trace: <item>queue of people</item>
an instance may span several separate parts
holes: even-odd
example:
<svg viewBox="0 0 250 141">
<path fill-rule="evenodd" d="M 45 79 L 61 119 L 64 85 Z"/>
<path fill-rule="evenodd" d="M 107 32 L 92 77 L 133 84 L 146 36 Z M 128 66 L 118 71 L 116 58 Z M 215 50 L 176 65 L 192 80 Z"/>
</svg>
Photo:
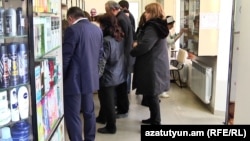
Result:
<svg viewBox="0 0 250 141">
<path fill-rule="evenodd" d="M 149 118 L 141 120 L 142 124 L 161 125 L 160 103 L 159 95 L 164 92 L 170 89 L 169 55 L 167 52 L 168 45 L 166 41 L 169 31 L 167 27 L 167 20 L 162 7 L 159 3 L 151 3 L 145 6 L 145 11 L 141 16 L 140 21 L 136 30 L 133 16 L 129 9 L 129 4 L 126 0 L 122 0 L 118 3 L 112 0 L 105 3 L 105 7 L 106 13 L 98 16 L 96 20 L 98 26 L 92 23 L 92 18 L 86 18 L 86 12 L 77 7 L 72 7 L 67 10 L 67 20 L 69 25 L 64 32 L 63 43 L 63 70 L 64 86 L 64 106 L 66 127 L 71 141 L 82 141 L 82 133 L 84 133 L 84 141 L 95 141 L 96 131 L 105 134 L 115 134 L 117 130 L 116 123 L 116 119 L 128 117 L 129 111 L 129 100 L 128 95 L 130 92 L 131 75 L 133 72 L 132 89 L 136 89 L 136 94 L 141 94 L 143 97 L 141 104 L 149 108 Z M 93 95 L 97 91 L 100 104 L 100 109 L 98 115 L 95 115 Z M 104 127 L 96 129 L 96 123 L 104 124 Z M 80 116 L 80 110 L 83 114 L 83 128 Z M 96 14 L 96 10 L 91 8 L 91 14 Z"/>
</svg>

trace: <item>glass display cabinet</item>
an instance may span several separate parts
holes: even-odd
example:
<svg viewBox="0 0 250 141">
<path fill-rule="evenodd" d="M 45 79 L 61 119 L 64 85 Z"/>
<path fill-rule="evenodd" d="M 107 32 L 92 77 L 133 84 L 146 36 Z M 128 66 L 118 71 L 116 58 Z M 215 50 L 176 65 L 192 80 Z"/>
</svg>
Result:
<svg viewBox="0 0 250 141">
<path fill-rule="evenodd" d="M 219 35 L 220 31 L 219 26 L 219 17 L 221 9 L 220 10 L 220 5 L 221 1 L 219 0 L 180 0 L 180 27 L 183 28 L 183 27 L 188 28 L 188 32 L 185 33 L 180 40 L 180 47 L 186 50 L 191 54 L 197 56 L 217 56 L 218 52 Z"/>
<path fill-rule="evenodd" d="M 64 141 L 63 103 L 62 62 L 61 21 L 61 0 L 0 0 L 0 79 L 0 141 L 45 141 L 49 140 L 56 141 Z"/>
<path fill-rule="evenodd" d="M 180 22 L 181 24 L 181 28 L 188 28 L 188 32 L 186 32 L 185 31 L 184 36 L 181 37 L 180 42 L 181 48 L 182 48 L 193 54 L 198 55 L 199 37 L 199 24 L 200 20 L 199 16 L 200 12 L 200 0 L 181 0 L 181 13 L 180 18 L 181 18 Z"/>
</svg>

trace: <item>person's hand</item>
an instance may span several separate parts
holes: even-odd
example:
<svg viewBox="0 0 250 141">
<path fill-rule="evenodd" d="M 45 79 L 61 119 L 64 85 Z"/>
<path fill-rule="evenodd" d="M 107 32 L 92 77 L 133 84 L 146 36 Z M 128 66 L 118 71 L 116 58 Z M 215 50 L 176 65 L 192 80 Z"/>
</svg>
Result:
<svg viewBox="0 0 250 141">
<path fill-rule="evenodd" d="M 181 34 L 188 31 L 188 28 L 181 28 L 180 32 L 178 33 L 182 33 Z"/>
<path fill-rule="evenodd" d="M 133 43 L 133 48 L 135 48 L 138 44 L 137 40 L 136 42 L 135 40 Z"/>
</svg>

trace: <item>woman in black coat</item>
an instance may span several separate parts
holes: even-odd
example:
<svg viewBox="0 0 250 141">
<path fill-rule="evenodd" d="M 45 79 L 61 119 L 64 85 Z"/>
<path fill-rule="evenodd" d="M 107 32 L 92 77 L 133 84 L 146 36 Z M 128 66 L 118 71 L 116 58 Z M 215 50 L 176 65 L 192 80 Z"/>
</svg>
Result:
<svg viewBox="0 0 250 141">
<path fill-rule="evenodd" d="M 159 99 L 158 95 L 165 91 L 169 90 L 170 84 L 169 61 L 168 59 L 167 48 L 166 38 L 169 32 L 166 27 L 166 23 L 164 19 L 164 13 L 162 8 L 160 4 L 156 3 L 151 3 L 145 7 L 145 12 L 146 22 L 143 26 L 139 36 L 138 37 L 137 42 L 134 43 L 134 47 L 130 54 L 136 58 L 134 69 L 133 88 L 136 88 L 136 92 L 143 95 L 142 105 L 148 106 L 150 111 L 150 118 L 142 121 L 142 123 L 150 124 L 154 125 L 158 125 L 161 123 L 160 108 Z"/>
</svg>

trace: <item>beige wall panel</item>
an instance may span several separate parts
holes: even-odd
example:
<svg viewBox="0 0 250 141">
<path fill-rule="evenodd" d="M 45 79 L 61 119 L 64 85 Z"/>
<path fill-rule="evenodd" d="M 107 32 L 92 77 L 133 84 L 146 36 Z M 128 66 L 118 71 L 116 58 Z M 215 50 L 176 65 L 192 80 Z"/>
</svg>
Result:
<svg viewBox="0 0 250 141">
<path fill-rule="evenodd" d="M 100 0 L 96 1 L 92 0 L 85 0 L 85 9 L 87 12 L 91 12 L 89 11 L 93 8 L 96 8 L 97 12 L 97 14 L 105 13 L 105 3 L 109 0 Z"/>
<path fill-rule="evenodd" d="M 219 12 L 220 10 L 220 0 L 200 0 L 200 9 L 201 11 L 199 12 L 203 13 L 206 12 L 204 13 L 209 12 Z"/>
<path fill-rule="evenodd" d="M 217 55 L 218 47 L 218 43 L 219 31 L 216 29 L 202 29 L 204 30 L 200 30 L 199 35 L 199 48 L 198 52 L 199 56 L 213 56 Z"/>
<path fill-rule="evenodd" d="M 164 11 L 166 15 L 172 15 L 176 20 L 176 0 L 165 0 L 164 3 Z"/>
</svg>

